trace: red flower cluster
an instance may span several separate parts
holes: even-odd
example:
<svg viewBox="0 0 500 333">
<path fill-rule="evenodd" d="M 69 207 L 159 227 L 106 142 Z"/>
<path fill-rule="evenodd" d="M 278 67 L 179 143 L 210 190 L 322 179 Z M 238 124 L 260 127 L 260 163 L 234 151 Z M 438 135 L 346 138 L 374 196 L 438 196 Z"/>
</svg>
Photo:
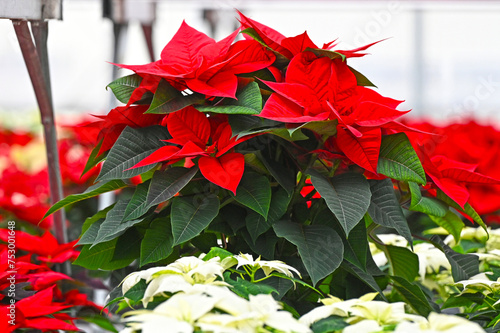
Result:
<svg viewBox="0 0 500 333">
<path fill-rule="evenodd" d="M 10 258 L 7 245 L 0 243 L 0 301 L 7 299 L 0 306 L 0 314 L 3 319 L 0 323 L 0 332 L 12 332 L 18 328 L 31 328 L 38 329 L 44 332 L 56 330 L 66 330 L 79 331 L 74 324 L 74 318 L 61 311 L 77 306 L 93 307 L 98 314 L 103 308 L 88 300 L 86 296 L 75 289 L 63 294 L 56 283 L 62 280 L 72 280 L 69 276 L 54 271 L 49 267 L 48 263 L 61 263 L 69 259 L 74 259 L 79 254 L 73 248 L 75 242 L 60 245 L 48 231 L 41 237 L 34 236 L 17 230 L 15 234 L 16 242 L 16 251 L 27 251 L 27 255 L 15 257 L 15 262 Z M 0 239 L 7 242 L 9 230 L 0 229 Z M 42 263 L 36 264 L 33 254 L 38 255 L 36 259 Z M 9 300 L 15 295 L 15 303 Z M 11 322 L 8 318 L 14 318 Z"/>
<path fill-rule="evenodd" d="M 336 45 L 333 41 L 320 48 L 304 33 L 294 37 L 287 37 L 274 30 L 239 13 L 242 31 L 246 40 L 233 42 L 237 32 L 218 42 L 184 23 L 162 52 L 160 61 L 138 66 L 117 65 L 133 71 L 142 78 L 140 85 L 131 93 L 127 106 L 116 108 L 92 126 L 101 129 L 98 138 L 102 142 L 99 154 L 110 149 L 125 126 L 142 127 L 158 124 L 166 126 L 172 138 L 162 147 L 138 163 L 133 168 L 160 162 L 168 165 L 183 161 L 186 167 L 197 166 L 207 180 L 235 193 L 244 171 L 244 155 L 232 150 L 238 144 L 253 137 L 252 135 L 234 137 L 227 116 L 218 114 L 208 116 L 196 109 L 197 102 L 214 107 L 236 97 L 236 92 L 251 81 L 258 82 L 264 101 L 262 111 L 254 116 L 282 123 L 290 130 L 301 127 L 310 122 L 329 121 L 327 136 L 317 132 L 321 144 L 315 151 L 326 166 L 341 160 L 344 167 L 354 164 L 364 169 L 371 178 L 383 177 L 376 174 L 383 135 L 405 132 L 411 134 L 432 187 L 438 188 L 463 207 L 469 200 L 470 183 L 483 184 L 499 183 L 496 179 L 475 172 L 475 166 L 457 162 L 438 153 L 429 154 L 418 147 L 420 140 L 429 140 L 429 135 L 396 121 L 407 112 L 396 109 L 401 102 L 381 95 L 371 88 L 371 82 L 347 64 L 348 58 L 365 56 L 364 51 L 375 43 L 350 50 L 332 50 Z M 146 114 L 148 105 L 131 105 L 144 98 L 146 92 L 156 93 L 162 79 L 179 92 L 204 96 L 200 100 L 166 115 Z M 243 79 L 239 74 L 250 76 L 265 68 L 268 73 L 265 80 L 257 77 Z M 470 199 L 482 212 L 497 208 L 489 207 Z"/>
<path fill-rule="evenodd" d="M 5 130 L 0 130 L 0 135 L 2 142 L 0 146 L 0 209 L 15 216 L 19 219 L 46 228 L 50 227 L 51 217 L 40 221 L 50 206 L 49 201 L 49 188 L 45 152 L 42 140 L 36 135 L 32 133 L 16 133 Z M 91 179 L 95 178 L 98 168 L 93 169 L 81 178 L 81 173 L 93 147 L 88 142 L 82 143 L 85 135 L 79 125 L 72 124 L 61 128 L 64 138 L 58 141 L 62 180 L 66 190 L 72 188 L 78 192 L 82 186 L 87 185 Z"/>
<path fill-rule="evenodd" d="M 233 138 L 230 126 L 225 116 L 207 118 L 204 114 L 191 107 L 187 107 L 177 112 L 170 114 L 167 119 L 167 127 L 173 138 L 167 142 L 174 144 L 165 146 L 159 149 L 133 167 L 138 167 L 159 162 L 175 163 L 184 158 L 189 160 L 199 156 L 198 164 L 201 172 L 205 178 L 214 183 L 235 193 L 238 184 L 243 174 L 244 168 L 244 156 L 239 153 L 226 153 L 236 145 L 252 137 L 248 136 L 240 139 Z"/>
<path fill-rule="evenodd" d="M 140 85 L 132 92 L 126 107 L 117 107 L 93 126 L 101 129 L 98 138 L 101 143 L 100 154 L 110 149 L 125 126 L 140 127 L 165 123 L 173 139 L 134 167 L 160 162 L 172 164 L 184 158 L 191 166 L 193 158 L 206 179 L 235 193 L 245 168 L 243 155 L 229 151 L 236 145 L 250 138 L 251 136 L 233 140 L 230 125 L 224 117 L 217 117 L 216 121 L 190 106 L 166 116 L 143 113 L 147 110 L 147 106 L 133 104 L 142 98 L 146 92 L 155 93 L 162 78 L 179 91 L 190 91 L 205 96 L 205 101 L 217 98 L 235 98 L 239 80 L 236 74 L 250 73 L 267 68 L 278 82 L 263 81 L 273 92 L 267 100 L 259 117 L 283 122 L 290 126 L 312 121 L 333 120 L 338 121 L 336 137 L 332 137 L 328 144 L 334 151 L 329 153 L 341 154 L 347 162 L 356 164 L 372 173 L 376 173 L 382 134 L 392 133 L 408 129 L 394 120 L 407 112 L 395 110 L 401 102 L 382 96 L 370 88 L 360 85 L 358 81 L 368 81 L 362 75 L 347 65 L 345 58 L 364 56 L 362 52 L 373 44 L 346 51 L 330 51 L 336 45 L 332 42 L 325 45 L 320 49 L 312 42 L 306 33 L 288 38 L 272 29 L 246 17 L 240 13 L 241 28 L 246 35 L 247 40 L 233 42 L 237 32 L 218 42 L 183 23 L 178 31 L 162 52 L 160 61 L 138 66 L 117 65 L 132 70 L 142 78 Z M 290 62 L 284 71 L 275 67 L 281 57 Z"/>
<path fill-rule="evenodd" d="M 233 42 L 237 35 L 238 31 L 236 31 L 221 41 L 217 42 L 203 33 L 195 30 L 184 22 L 180 28 L 163 50 L 161 54 L 161 59 L 149 64 L 136 66 L 118 65 L 123 68 L 132 70 L 143 78 L 142 93 L 148 90 L 154 92 L 159 82 L 163 78 L 180 91 L 187 89 L 210 96 L 227 97 L 234 98 L 238 84 L 237 74 L 253 72 L 269 66 L 275 61 L 274 53 L 266 50 L 261 44 L 254 40 L 249 40 Z M 143 96 L 135 95 L 129 104 L 138 100 Z"/>
<path fill-rule="evenodd" d="M 494 213 L 500 211 L 500 169 L 497 167 L 500 163 L 500 157 L 497 153 L 500 149 L 500 131 L 493 127 L 479 124 L 471 119 L 461 123 L 456 123 L 443 126 L 438 126 L 429 122 L 422 122 L 410 121 L 411 126 L 437 135 L 431 136 L 414 133 L 410 136 L 413 144 L 418 147 L 423 165 L 432 182 L 462 206 L 468 201 L 481 215 Z"/>
</svg>

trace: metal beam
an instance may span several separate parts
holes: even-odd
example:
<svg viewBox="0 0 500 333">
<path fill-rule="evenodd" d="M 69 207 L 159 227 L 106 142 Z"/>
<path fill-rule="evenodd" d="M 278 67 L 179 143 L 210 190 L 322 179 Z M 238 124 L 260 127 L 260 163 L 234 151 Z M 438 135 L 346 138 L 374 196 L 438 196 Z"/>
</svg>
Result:
<svg viewBox="0 0 500 333">
<path fill-rule="evenodd" d="M 35 37 L 37 44 L 35 47 L 28 25 L 28 22 L 23 20 L 12 20 L 13 24 L 23 56 L 34 90 L 35 94 L 40 110 L 44 133 L 47 158 L 51 199 L 52 204 L 63 199 L 62 184 L 59 163 L 59 157 L 57 145 L 57 138 L 55 126 L 50 84 L 47 50 L 46 46 L 48 31 L 48 26 L 47 22 L 37 22 L 33 27 Z M 53 228 L 56 239 L 60 243 L 68 243 L 67 237 L 64 210 L 60 210 L 53 214 L 54 223 Z"/>
</svg>

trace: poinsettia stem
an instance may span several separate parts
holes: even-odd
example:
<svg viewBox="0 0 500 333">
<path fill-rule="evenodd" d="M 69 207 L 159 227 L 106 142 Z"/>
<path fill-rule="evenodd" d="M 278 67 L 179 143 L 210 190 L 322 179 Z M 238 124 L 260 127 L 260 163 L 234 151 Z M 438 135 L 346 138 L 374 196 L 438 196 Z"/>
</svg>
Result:
<svg viewBox="0 0 500 333">
<path fill-rule="evenodd" d="M 219 210 L 226 206 L 227 205 L 233 202 L 234 200 L 235 202 L 235 199 L 231 197 L 227 199 L 227 200 L 220 204 Z"/>
<path fill-rule="evenodd" d="M 490 296 L 486 296 L 484 299 L 484 303 L 491 309 L 495 309 L 495 307 L 493 306 L 493 302 L 494 304 L 496 300 L 494 299 Z"/>
</svg>

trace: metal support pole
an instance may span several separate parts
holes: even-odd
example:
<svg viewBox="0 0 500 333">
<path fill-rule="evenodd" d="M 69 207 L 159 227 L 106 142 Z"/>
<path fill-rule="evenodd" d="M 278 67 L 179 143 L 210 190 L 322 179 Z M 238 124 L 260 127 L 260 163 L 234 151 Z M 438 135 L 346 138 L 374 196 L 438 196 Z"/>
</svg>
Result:
<svg viewBox="0 0 500 333">
<path fill-rule="evenodd" d="M 48 32 L 48 26 L 47 22 L 37 22 L 33 29 L 37 45 L 34 44 L 28 25 L 27 21 L 19 20 L 12 20 L 13 24 L 23 56 L 34 90 L 37 101 L 40 109 L 41 119 L 43 125 L 48 167 L 50 191 L 52 204 L 63 199 L 62 183 L 61 179 L 57 141 L 50 85 L 47 49 L 46 45 Z M 67 237 L 64 210 L 60 210 L 53 214 L 54 223 L 53 230 L 56 238 L 59 243 L 68 243 Z M 70 270 L 66 270 L 68 275 Z"/>
<path fill-rule="evenodd" d="M 424 75 L 425 66 L 424 51 L 424 13 L 422 8 L 416 8 L 414 11 L 414 70 L 413 74 L 414 88 L 414 109 L 418 115 L 422 116 L 427 111 L 423 109 L 425 106 Z"/>
<path fill-rule="evenodd" d="M 146 42 L 151 62 L 155 62 L 155 57 L 153 43 L 153 26 L 152 24 L 148 24 L 142 23 L 141 25 Z"/>
</svg>

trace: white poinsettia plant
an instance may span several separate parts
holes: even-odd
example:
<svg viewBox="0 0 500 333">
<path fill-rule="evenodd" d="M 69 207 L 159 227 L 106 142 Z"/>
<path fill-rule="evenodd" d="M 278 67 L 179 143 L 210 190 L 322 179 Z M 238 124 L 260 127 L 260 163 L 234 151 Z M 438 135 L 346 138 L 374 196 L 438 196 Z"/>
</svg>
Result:
<svg viewBox="0 0 500 333">
<path fill-rule="evenodd" d="M 292 266 L 277 260 L 268 261 L 245 254 L 234 255 L 219 248 L 213 248 L 208 254 L 197 257 L 191 256 L 180 258 L 167 266 L 151 268 L 129 274 L 119 288 L 123 296 L 116 299 L 119 309 L 124 311 L 122 318 L 125 327 L 120 333 L 150 333 L 163 331 L 167 326 L 171 332 L 251 333 L 258 332 L 318 333 L 335 332 L 351 333 L 364 332 L 420 332 L 477 333 L 486 331 L 477 323 L 467 320 L 463 316 L 430 312 L 427 317 L 418 314 L 401 301 L 389 303 L 383 300 L 377 292 L 368 293 L 361 297 L 344 300 L 331 295 L 320 300 L 320 305 L 300 316 L 291 305 L 280 302 L 277 289 L 281 283 L 288 281 L 307 285 L 299 279 L 301 273 Z M 483 272 L 469 280 L 440 285 L 449 289 L 461 290 L 459 296 L 468 293 L 480 293 L 489 298 L 499 297 L 500 281 L 493 281 Z M 419 259 L 424 268 L 424 279 L 437 274 L 451 264 L 445 260 L 428 260 L 434 250 L 426 248 L 420 252 Z M 404 242 L 393 235 L 378 235 L 380 239 L 403 246 Z M 382 268 L 385 264 L 382 259 L 378 261 Z M 309 285 L 312 291 L 320 292 Z M 373 250 L 376 257 L 377 251 Z"/>
</svg>

